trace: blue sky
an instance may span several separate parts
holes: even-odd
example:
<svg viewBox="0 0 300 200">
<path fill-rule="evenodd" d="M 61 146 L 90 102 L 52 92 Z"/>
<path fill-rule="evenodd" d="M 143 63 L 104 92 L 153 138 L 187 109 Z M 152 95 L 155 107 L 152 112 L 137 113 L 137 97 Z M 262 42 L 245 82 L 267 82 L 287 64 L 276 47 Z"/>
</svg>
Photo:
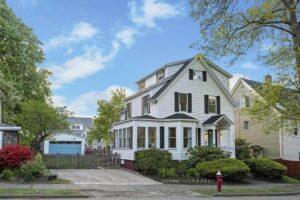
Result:
<svg viewBox="0 0 300 200">
<path fill-rule="evenodd" d="M 8 4 L 14 11 L 28 26 L 32 27 L 34 32 L 43 44 L 46 61 L 39 66 L 45 67 L 53 72 L 52 82 L 53 100 L 57 105 L 66 106 L 78 116 L 94 116 L 97 108 L 96 103 L 98 99 L 110 99 L 110 90 L 121 87 L 126 88 L 129 95 L 136 91 L 135 81 L 166 63 L 191 57 L 200 52 L 188 47 L 193 41 L 201 39 L 197 23 L 193 21 L 189 15 L 189 5 L 187 0 L 100 0 L 7 0 Z M 233 74 L 235 78 L 243 76 L 256 80 L 262 80 L 263 76 L 271 71 L 257 62 L 251 53 L 233 66 L 229 66 L 221 59 L 214 62 Z M 256 51 L 264 51 L 263 47 Z"/>
</svg>

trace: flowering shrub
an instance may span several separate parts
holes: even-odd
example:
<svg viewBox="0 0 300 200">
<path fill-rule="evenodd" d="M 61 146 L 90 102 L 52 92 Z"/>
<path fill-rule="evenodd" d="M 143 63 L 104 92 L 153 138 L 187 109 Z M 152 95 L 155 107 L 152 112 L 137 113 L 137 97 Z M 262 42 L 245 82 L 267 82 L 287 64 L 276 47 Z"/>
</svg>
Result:
<svg viewBox="0 0 300 200">
<path fill-rule="evenodd" d="M 0 149 L 0 169 L 7 168 L 17 168 L 27 161 L 33 159 L 33 153 L 31 149 L 30 148 L 19 145 L 8 145 Z"/>
</svg>

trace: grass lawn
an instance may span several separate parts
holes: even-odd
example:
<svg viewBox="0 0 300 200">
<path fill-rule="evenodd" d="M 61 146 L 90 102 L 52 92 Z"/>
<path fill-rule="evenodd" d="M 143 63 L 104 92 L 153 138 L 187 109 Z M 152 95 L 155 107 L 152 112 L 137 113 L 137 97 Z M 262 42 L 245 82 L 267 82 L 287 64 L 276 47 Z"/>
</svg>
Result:
<svg viewBox="0 0 300 200">
<path fill-rule="evenodd" d="M 0 195 L 47 195 L 51 196 L 64 195 L 76 195 L 80 194 L 80 192 L 76 190 L 66 189 L 38 189 L 22 188 L 18 188 L 14 189 L 10 188 L 4 189 L 6 188 L 0 188 Z"/>
<path fill-rule="evenodd" d="M 282 179 L 285 183 L 296 184 L 300 184 L 300 179 L 296 179 L 291 177 L 285 176 L 284 175 Z"/>
<path fill-rule="evenodd" d="M 273 187 L 271 188 L 223 188 L 221 193 L 217 192 L 216 189 L 204 189 L 194 190 L 194 192 L 197 192 L 206 195 L 212 195 L 217 193 L 219 194 L 236 193 L 253 193 L 258 194 L 269 193 L 273 193 L 290 192 L 299 192 L 296 190 L 291 188 Z"/>
</svg>

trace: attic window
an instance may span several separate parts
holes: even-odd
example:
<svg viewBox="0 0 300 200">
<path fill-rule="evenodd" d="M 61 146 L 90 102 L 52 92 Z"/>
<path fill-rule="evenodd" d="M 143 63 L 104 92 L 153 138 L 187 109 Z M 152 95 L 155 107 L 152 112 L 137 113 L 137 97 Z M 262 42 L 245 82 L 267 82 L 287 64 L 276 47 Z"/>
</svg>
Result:
<svg viewBox="0 0 300 200">
<path fill-rule="evenodd" d="M 82 130 L 83 128 L 83 126 L 79 124 L 72 124 L 71 127 L 72 130 Z"/>
<path fill-rule="evenodd" d="M 145 89 L 145 81 L 140 82 L 138 83 L 139 89 L 140 91 L 144 89 Z"/>
<path fill-rule="evenodd" d="M 163 79 L 164 79 L 165 75 L 165 70 L 163 69 L 159 71 L 158 71 L 156 75 L 156 78 L 157 82 Z"/>
</svg>

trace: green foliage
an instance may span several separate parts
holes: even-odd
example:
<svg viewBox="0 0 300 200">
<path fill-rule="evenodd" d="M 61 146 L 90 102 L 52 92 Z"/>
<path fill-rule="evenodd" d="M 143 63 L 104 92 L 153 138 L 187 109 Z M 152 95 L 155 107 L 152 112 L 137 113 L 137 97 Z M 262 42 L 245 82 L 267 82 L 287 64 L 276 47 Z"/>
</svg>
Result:
<svg viewBox="0 0 300 200">
<path fill-rule="evenodd" d="M 269 178 L 279 178 L 283 176 L 286 173 L 287 169 L 285 166 L 275 161 L 270 160 L 265 158 L 254 158 L 246 160 L 245 161 L 245 162 L 249 167 L 250 168 L 252 173 L 253 173 L 257 176 L 261 176 Z"/>
<path fill-rule="evenodd" d="M 199 177 L 199 173 L 197 169 L 195 168 L 190 168 L 186 170 L 186 175 L 189 177 Z"/>
<path fill-rule="evenodd" d="M 158 173 L 160 168 L 166 168 L 170 167 L 172 157 L 171 153 L 167 151 L 156 149 L 147 149 L 149 150 L 144 150 L 135 152 L 135 158 L 136 160 L 134 165 L 137 170 L 149 175 Z"/>
<path fill-rule="evenodd" d="M 40 161 L 36 160 L 32 160 L 34 161 L 28 161 L 24 164 L 21 167 L 19 172 L 19 176 L 25 180 L 26 181 L 31 181 L 35 178 L 40 177 L 47 175 L 47 171 L 44 164 L 40 163 Z"/>
<path fill-rule="evenodd" d="M 235 145 L 236 157 L 237 159 L 242 160 L 249 159 L 250 157 L 250 152 L 251 154 L 250 148 L 250 144 L 252 143 L 249 143 L 245 140 L 247 139 L 237 138 L 235 141 Z"/>
<path fill-rule="evenodd" d="M 178 162 L 179 161 L 173 161 L 171 164 L 171 165 L 175 170 L 176 174 L 179 176 L 184 176 L 186 172 L 187 167 L 187 163 L 186 161 L 182 161 Z"/>
<path fill-rule="evenodd" d="M 15 177 L 16 173 L 9 169 L 4 169 L 6 170 L 3 170 L 0 176 L 0 179 L 5 180 L 11 180 Z"/>
<path fill-rule="evenodd" d="M 253 108 L 250 108 L 249 112 L 252 118 L 260 122 L 264 122 L 266 134 L 272 130 L 278 131 L 281 127 L 286 127 L 291 119 L 300 119 L 300 37 L 299 10 L 300 1 L 267 0 L 255 1 L 250 1 L 246 3 L 242 0 L 218 1 L 196 0 L 190 0 L 191 4 L 191 15 L 193 19 L 199 23 L 200 27 L 201 40 L 195 42 L 192 46 L 202 52 L 209 57 L 216 58 L 225 57 L 226 59 L 230 58 L 231 64 L 249 53 L 257 52 L 258 60 L 262 61 L 264 65 L 269 65 L 277 76 L 274 80 L 275 84 L 265 84 L 261 89 L 260 93 L 263 99 L 257 96 L 253 103 Z M 258 51 L 257 49 L 263 47 L 265 51 Z"/>
<path fill-rule="evenodd" d="M 225 179 L 237 179 L 235 180 L 241 179 L 245 177 L 249 174 L 250 170 L 248 166 L 244 163 L 243 162 L 236 159 L 228 158 L 224 158 L 226 159 L 220 159 L 218 160 L 201 162 L 196 165 L 196 168 L 201 176 L 206 178 L 215 179 L 216 175 L 217 172 L 220 171 Z"/>
<path fill-rule="evenodd" d="M 214 147 L 203 146 L 199 147 L 195 147 L 188 150 L 189 156 L 189 158 L 187 162 L 190 167 L 194 167 L 198 162 L 207 161 L 208 161 L 225 158 L 227 157 L 224 152 L 220 148 Z"/>
<path fill-rule="evenodd" d="M 112 92 L 112 97 L 110 101 L 104 100 L 100 100 L 98 101 L 98 105 L 97 114 L 94 119 L 94 128 L 89 129 L 88 136 L 88 142 L 90 143 L 94 140 L 101 141 L 105 141 L 106 143 L 110 143 L 112 139 L 110 133 L 108 132 L 112 129 L 112 124 L 119 121 L 121 112 L 124 108 L 125 90 L 126 89 L 117 89 L 113 91 Z"/>
<path fill-rule="evenodd" d="M 16 117 L 16 121 L 22 126 L 21 141 L 24 145 L 32 146 L 30 147 L 37 152 L 39 151 L 41 142 L 47 137 L 56 131 L 68 128 L 68 124 L 66 120 L 69 114 L 64 108 L 56 107 L 50 104 L 39 101 L 30 100 L 21 104 L 21 111 Z"/>
<path fill-rule="evenodd" d="M 160 168 L 159 171 L 159 176 L 164 178 L 173 177 L 177 177 L 176 170 L 173 168 L 168 168 L 162 167 L 164 168 Z"/>
<path fill-rule="evenodd" d="M 4 94 L 3 109 L 4 107 L 4 121 L 8 122 L 12 122 L 15 114 L 19 112 L 19 102 L 31 99 L 42 101 L 45 101 L 50 95 L 50 83 L 47 79 L 51 73 L 44 69 L 39 69 L 37 66 L 45 59 L 42 51 L 42 47 L 40 42 L 33 33 L 31 28 L 27 27 L 20 18 L 17 17 L 3 0 L 0 4 L 0 25 L 1 29 L 0 34 L 0 90 L 2 90 Z"/>
</svg>

